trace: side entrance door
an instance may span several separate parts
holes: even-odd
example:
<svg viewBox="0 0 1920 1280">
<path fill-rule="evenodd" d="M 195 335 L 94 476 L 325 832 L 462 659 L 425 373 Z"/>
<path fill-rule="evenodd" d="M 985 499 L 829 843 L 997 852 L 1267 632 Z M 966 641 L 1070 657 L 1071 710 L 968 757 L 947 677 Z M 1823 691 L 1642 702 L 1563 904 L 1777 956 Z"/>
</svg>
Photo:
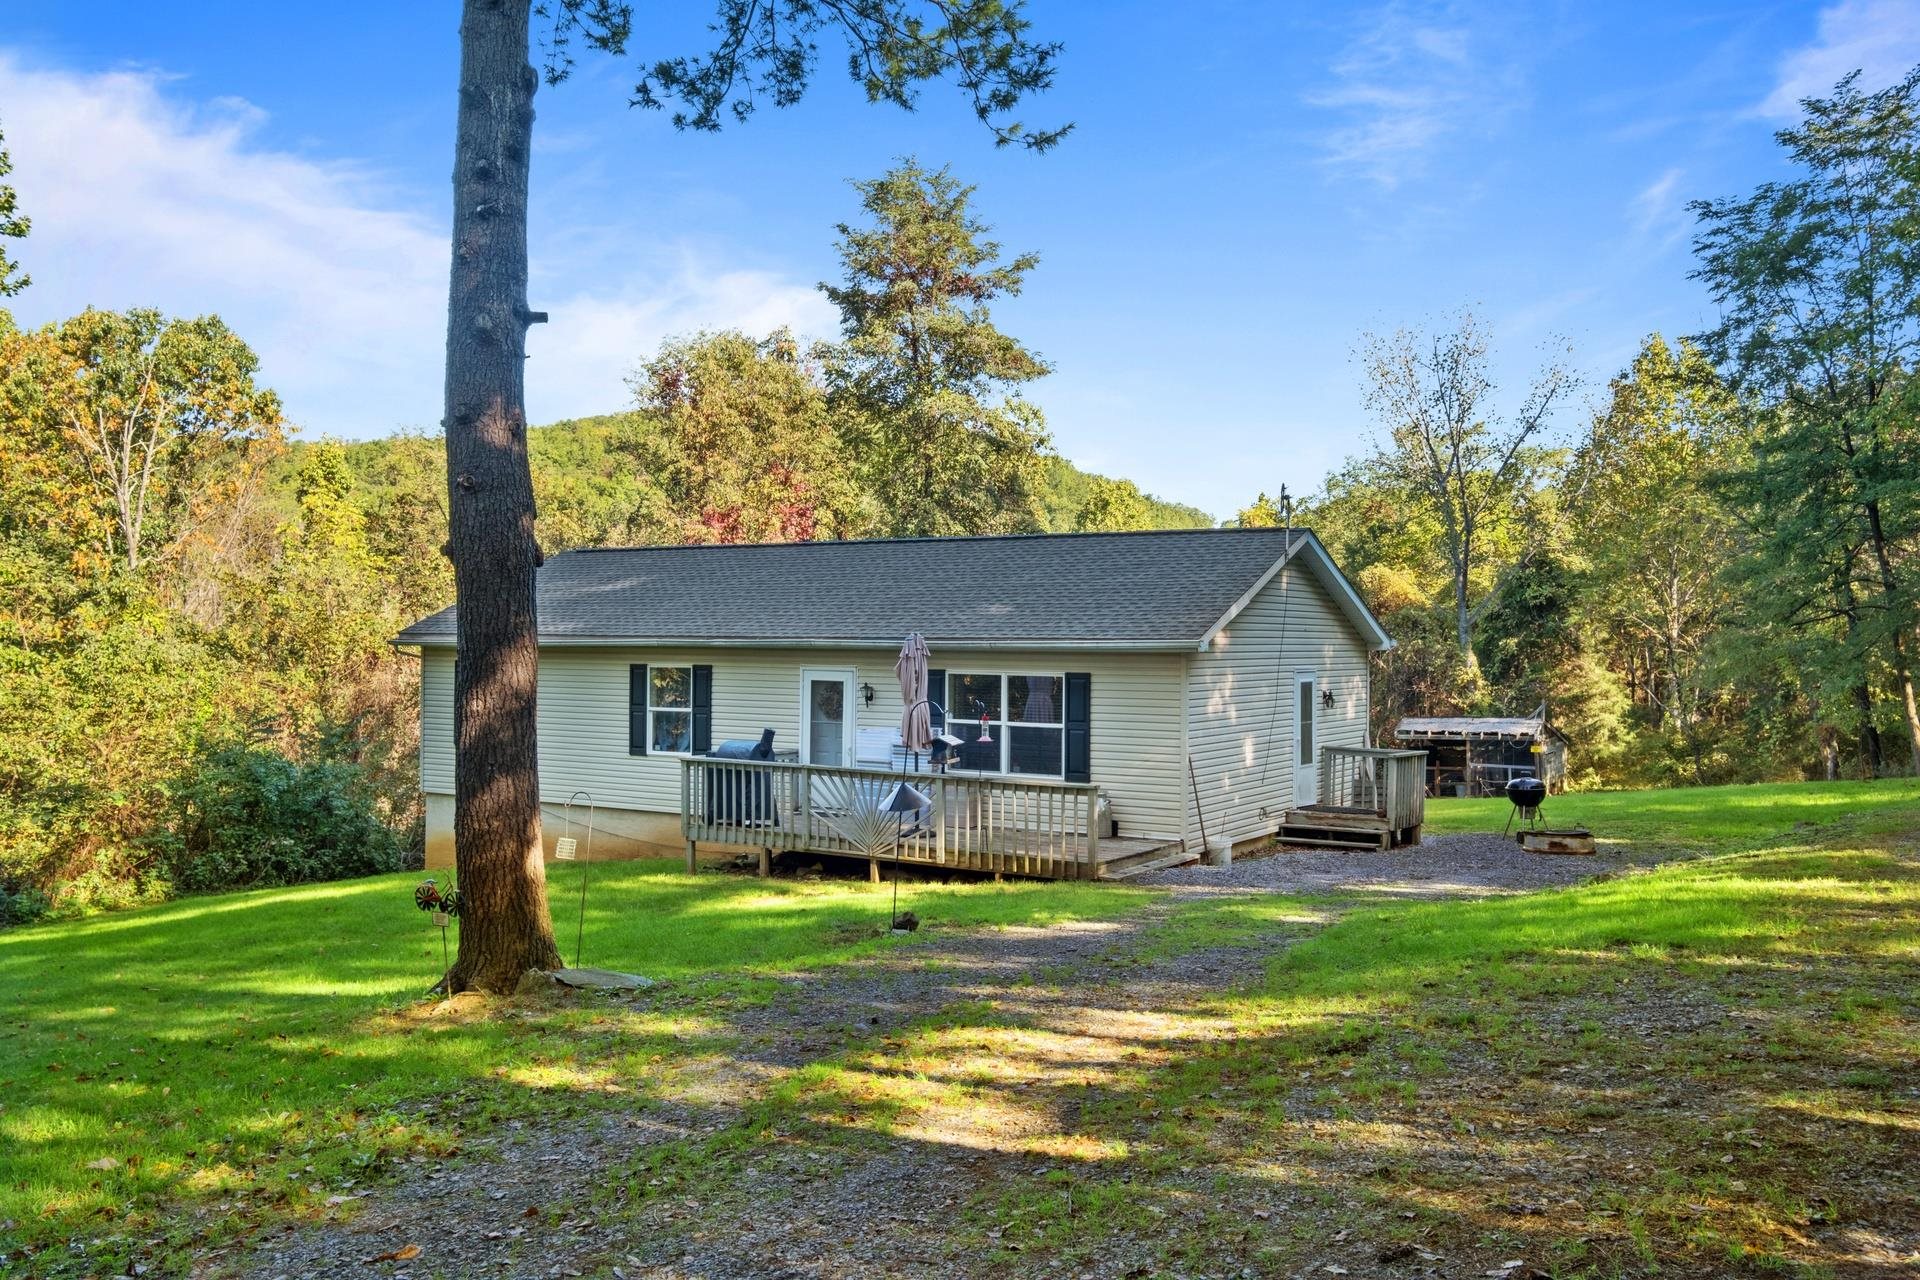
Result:
<svg viewBox="0 0 1920 1280">
<path fill-rule="evenodd" d="M 1301 806 L 1313 804 L 1318 800 L 1318 777 L 1316 751 L 1317 674 L 1309 670 L 1295 673 L 1293 752 L 1294 805 Z"/>
<path fill-rule="evenodd" d="M 855 724 L 852 710 L 854 693 L 854 672 L 849 669 L 804 668 L 801 672 L 801 715 L 800 757 L 803 763 L 845 767 L 853 762 Z"/>
</svg>

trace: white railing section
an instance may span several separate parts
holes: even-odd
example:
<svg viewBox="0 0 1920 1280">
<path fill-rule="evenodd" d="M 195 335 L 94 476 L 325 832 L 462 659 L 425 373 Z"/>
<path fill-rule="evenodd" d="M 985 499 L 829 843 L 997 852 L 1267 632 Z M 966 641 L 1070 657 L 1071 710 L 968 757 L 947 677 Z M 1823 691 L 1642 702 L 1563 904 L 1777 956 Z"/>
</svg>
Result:
<svg viewBox="0 0 1920 1280">
<path fill-rule="evenodd" d="M 681 816 L 684 841 L 783 851 L 792 850 L 891 860 L 897 855 L 901 861 L 964 870 L 1062 878 L 1094 878 L 1098 865 L 1097 788 L 1090 784 L 995 775 L 910 773 L 881 769 L 695 757 L 682 760 Z M 930 798 L 930 807 L 915 814 L 882 813 L 881 805 L 903 779 Z"/>
</svg>

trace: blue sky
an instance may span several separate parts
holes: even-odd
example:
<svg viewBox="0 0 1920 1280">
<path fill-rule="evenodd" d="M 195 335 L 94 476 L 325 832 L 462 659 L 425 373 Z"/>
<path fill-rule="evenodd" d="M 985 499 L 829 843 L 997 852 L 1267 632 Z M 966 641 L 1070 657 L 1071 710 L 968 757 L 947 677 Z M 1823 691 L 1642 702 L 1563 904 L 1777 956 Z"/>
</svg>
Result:
<svg viewBox="0 0 1920 1280">
<path fill-rule="evenodd" d="M 835 317 L 813 286 L 833 274 L 832 225 L 856 213 L 847 183 L 909 153 L 978 184 L 977 206 L 1008 248 L 1041 254 L 1027 291 L 995 316 L 1057 366 L 1033 391 L 1066 457 L 1222 515 L 1283 483 L 1302 493 L 1370 439 L 1351 352 L 1363 331 L 1430 322 L 1471 303 L 1488 318 L 1503 386 L 1516 396 L 1550 342 L 1568 340 L 1595 396 L 1648 332 L 1689 333 L 1711 318 L 1689 271 L 1687 199 L 1735 193 L 1779 173 L 1771 132 L 1792 117 L 1792 102 L 1859 65 L 1877 85 L 1920 61 L 1920 0 L 1840 0 L 1835 4 L 1323 5 L 1034 0 L 1036 26 L 1067 44 L 1056 91 L 1024 112 L 1035 124 L 1077 123 L 1068 142 L 1044 157 L 996 150 L 953 92 L 933 85 L 914 115 L 862 102 L 828 43 L 809 99 L 717 135 L 676 134 L 661 115 L 626 108 L 632 66 L 585 54 L 576 79 L 537 98 L 531 300 L 554 317 L 532 340 L 528 411 L 535 422 L 623 407 L 625 374 L 667 334 L 720 325 L 831 336 Z M 93 304 L 220 312 L 261 351 L 268 376 L 307 433 L 366 437 L 438 418 L 457 14 L 453 1 L 282 6 L 12 0 L 0 45 L 0 116 L 34 233 L 19 254 L 36 281 L 11 307 L 32 324 Z M 638 53 L 697 49 L 703 0 L 640 5 Z"/>
</svg>

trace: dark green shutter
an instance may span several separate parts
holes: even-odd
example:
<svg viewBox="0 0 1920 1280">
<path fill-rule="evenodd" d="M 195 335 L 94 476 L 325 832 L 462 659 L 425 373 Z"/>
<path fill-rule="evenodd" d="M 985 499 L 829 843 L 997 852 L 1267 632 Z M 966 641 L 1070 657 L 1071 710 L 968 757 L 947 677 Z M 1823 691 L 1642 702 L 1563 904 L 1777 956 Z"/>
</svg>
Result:
<svg viewBox="0 0 1920 1280">
<path fill-rule="evenodd" d="M 691 749 L 694 754 L 703 754 L 712 750 L 712 667 L 708 665 L 694 665 L 692 671 L 691 706 Z"/>
<path fill-rule="evenodd" d="M 1090 673 L 1070 673 L 1065 674 L 1065 750 L 1064 777 L 1067 782 L 1090 783 Z"/>
<path fill-rule="evenodd" d="M 648 751 L 648 697 L 649 693 L 648 668 L 645 664 L 634 664 L 630 666 L 629 699 L 629 755 L 646 755 Z"/>
</svg>

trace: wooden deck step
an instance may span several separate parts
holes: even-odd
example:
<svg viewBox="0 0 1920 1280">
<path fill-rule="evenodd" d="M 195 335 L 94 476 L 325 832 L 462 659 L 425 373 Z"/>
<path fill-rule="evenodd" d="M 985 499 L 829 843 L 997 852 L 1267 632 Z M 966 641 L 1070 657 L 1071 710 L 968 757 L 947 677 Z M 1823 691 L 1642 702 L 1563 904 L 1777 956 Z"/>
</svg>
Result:
<svg viewBox="0 0 1920 1280">
<path fill-rule="evenodd" d="M 1281 844 L 1329 848 L 1347 848 L 1373 850 L 1381 850 L 1389 847 L 1390 833 L 1383 830 L 1371 831 L 1345 827 L 1332 827 L 1287 823 L 1280 828 L 1278 839 Z"/>
<path fill-rule="evenodd" d="M 1117 866 L 1111 864 L 1101 867 L 1100 879 L 1109 882 L 1121 882 L 1154 872 L 1198 862 L 1198 856 L 1180 849 L 1176 849 L 1143 861 Z"/>
</svg>

